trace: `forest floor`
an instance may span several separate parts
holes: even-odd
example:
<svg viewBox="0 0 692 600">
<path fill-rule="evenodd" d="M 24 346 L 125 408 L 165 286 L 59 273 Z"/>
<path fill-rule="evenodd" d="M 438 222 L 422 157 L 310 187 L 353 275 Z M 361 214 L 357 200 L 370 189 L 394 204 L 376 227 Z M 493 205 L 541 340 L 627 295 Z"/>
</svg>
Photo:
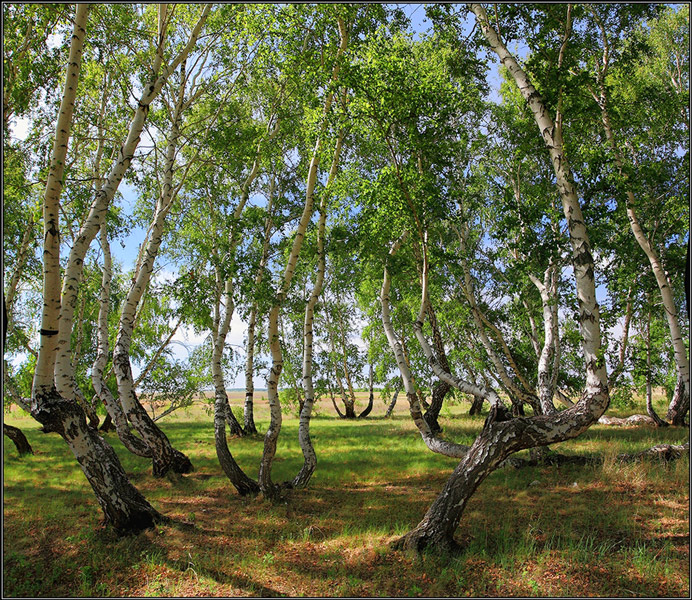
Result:
<svg viewBox="0 0 692 600">
<path fill-rule="evenodd" d="M 11 441 L 4 436 L 3 597 L 210 596 L 376 596 L 395 597 L 532 596 L 689 597 L 689 460 L 618 464 L 616 454 L 641 450 L 659 443 L 683 443 L 690 438 L 687 428 L 619 427 L 596 425 L 577 439 L 550 447 L 565 454 L 601 455 L 602 465 L 504 468 L 489 476 L 471 500 L 455 537 L 465 548 L 459 556 L 416 555 L 390 550 L 387 544 L 417 524 L 446 481 L 457 461 L 427 451 L 401 400 L 392 418 L 384 420 L 385 404 L 378 398 L 370 417 L 357 421 L 338 420 L 329 400 L 322 400 L 310 428 L 319 463 L 307 490 L 293 491 L 283 504 L 239 496 L 223 474 L 215 455 L 212 420 L 201 403 L 158 421 L 175 446 L 190 457 L 197 470 L 178 481 L 152 478 L 150 461 L 128 454 L 114 433 L 106 434 L 133 482 L 157 509 L 174 521 L 134 536 L 119 537 L 101 524 L 102 514 L 87 482 L 65 443 L 56 435 L 39 433 L 38 424 L 19 410 L 5 415 L 5 421 L 24 430 L 36 454 L 20 459 Z M 256 419 L 261 433 L 255 437 L 228 439 L 232 454 L 249 475 L 256 476 L 268 419 L 267 402 L 257 393 Z M 286 414 L 273 471 L 274 482 L 292 478 L 303 463 L 297 440 L 298 418 Z M 469 444 L 483 425 L 484 416 L 469 417 L 466 402 L 443 408 L 441 423 L 448 438 Z M 232 404 L 239 410 L 242 394 L 234 394 Z M 619 417 L 643 411 L 608 411 Z M 656 408 L 665 413 L 661 399 Z"/>
</svg>

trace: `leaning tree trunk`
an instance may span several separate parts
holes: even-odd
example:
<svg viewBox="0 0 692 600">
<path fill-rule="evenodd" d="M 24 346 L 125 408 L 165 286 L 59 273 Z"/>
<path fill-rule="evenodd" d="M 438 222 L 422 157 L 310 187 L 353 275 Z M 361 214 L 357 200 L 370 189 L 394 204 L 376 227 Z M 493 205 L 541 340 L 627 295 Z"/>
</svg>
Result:
<svg viewBox="0 0 692 600">
<path fill-rule="evenodd" d="M 658 286 L 671 338 L 678 377 L 682 384 L 681 393 L 673 399 L 676 404 L 671 403 L 668 417 L 671 421 L 684 422 L 684 418 L 689 408 L 690 382 L 690 366 L 672 290 L 672 283 L 654 246 L 640 224 L 635 205 L 635 197 L 625 167 L 624 157 L 618 145 L 610 119 L 608 107 L 608 95 L 605 80 L 609 65 L 609 42 L 602 23 L 596 19 L 600 28 L 604 49 L 603 58 L 598 75 L 599 93 L 591 92 L 601 111 L 601 118 L 605 134 L 613 155 L 613 160 L 619 175 L 627 186 L 625 193 L 625 209 L 632 233 L 640 247 L 647 257 Z"/>
<path fill-rule="evenodd" d="M 382 309 L 382 322 L 388 342 L 397 362 L 406 395 L 409 402 L 409 410 L 414 423 L 427 447 L 432 451 L 447 456 L 460 457 L 466 454 L 468 447 L 436 438 L 423 416 L 421 407 L 410 368 L 405 356 L 402 345 L 397 338 L 392 324 L 390 310 L 390 299 L 391 277 L 387 263 L 385 264 L 383 281 L 380 293 L 380 301 Z M 428 345 L 424 350 L 436 373 L 442 380 L 452 377 L 443 371 L 436 362 Z M 390 258 L 397 252 L 408 236 L 406 231 L 391 247 L 389 253 Z M 423 286 L 425 295 L 427 290 L 424 265 Z M 424 302 L 418 318 L 421 326 L 420 315 L 425 313 Z"/>
<path fill-rule="evenodd" d="M 110 248 L 107 236 L 106 224 L 102 222 L 101 227 L 100 240 L 104 258 L 102 274 L 102 282 L 99 300 L 99 312 L 97 324 L 97 355 L 92 367 L 92 384 L 97 395 L 104 404 L 107 410 L 107 422 L 113 425 L 119 438 L 127 449 L 134 454 L 146 458 L 152 458 L 151 448 L 143 440 L 132 433 L 129 424 L 120 404 L 113 396 L 105 381 L 104 373 L 108 358 L 108 319 L 110 300 L 110 289 L 112 277 L 112 262 Z M 107 431 L 107 426 L 105 421 L 101 428 L 102 431 Z"/>
<path fill-rule="evenodd" d="M 367 407 L 358 415 L 358 419 L 367 417 L 373 409 L 374 401 L 373 371 L 371 363 L 369 366 L 369 397 Z"/>
<path fill-rule="evenodd" d="M 125 301 L 121 314 L 113 355 L 113 363 L 118 385 L 118 391 L 125 415 L 150 449 L 153 466 L 154 477 L 162 477 L 171 470 L 176 473 L 188 473 L 194 469 L 188 457 L 173 447 L 164 432 L 159 428 L 141 405 L 136 394 L 129 355 L 134 326 L 136 310 L 149 283 L 159 249 L 163 239 L 165 221 L 180 186 L 174 187 L 173 179 L 175 168 L 178 142 L 184 105 L 185 80 L 184 62 L 179 93 L 172 118 L 172 126 L 167 145 L 166 156 L 163 172 L 163 182 L 150 229 L 149 237 L 137 265 L 134 279 Z"/>
<path fill-rule="evenodd" d="M 500 421 L 488 418 L 483 430 L 452 474 L 443 491 L 430 508 L 418 526 L 397 542 L 398 547 L 409 548 L 419 551 L 430 546 L 452 550 L 456 548 L 453 536 L 468 501 L 479 485 L 508 455 L 521 449 L 547 445 L 578 436 L 595 422 L 607 409 L 609 401 L 607 375 L 600 345 L 600 321 L 595 291 L 594 268 L 588 236 L 563 145 L 561 126 L 562 116 L 559 101 L 556 122 L 551 119 L 541 98 L 526 74 L 506 48 L 489 22 L 485 9 L 480 4 L 469 4 L 485 37 L 513 78 L 533 115 L 551 157 L 572 245 L 574 274 L 579 304 L 579 317 L 582 345 L 586 368 L 586 387 L 580 401 L 572 407 L 554 415 L 544 415 Z M 571 7 L 568 7 L 567 27 L 560 52 L 561 63 L 570 33 Z"/>
<path fill-rule="evenodd" d="M 13 442 L 20 456 L 24 456 L 28 454 L 33 454 L 33 450 L 24 433 L 19 428 L 3 423 L 4 434 Z"/>
<path fill-rule="evenodd" d="M 401 387 L 400 385 L 397 385 L 393 393 L 392 398 L 389 404 L 385 413 L 385 418 L 389 418 L 391 415 L 396 404 Z"/>
<path fill-rule="evenodd" d="M 61 193 L 66 155 L 79 76 L 88 5 L 77 5 L 65 86 L 61 102 L 51 160 L 43 202 L 44 232 L 43 275 L 43 307 L 41 319 L 40 344 L 33 384 L 31 413 L 44 427 L 45 431 L 58 433 L 66 442 L 77 459 L 99 502 L 107 521 L 119 532 L 140 531 L 164 519 L 144 498 L 129 481 L 113 449 L 92 429 L 87 426 L 84 411 L 73 399 L 62 398 L 55 388 L 54 372 L 58 350 L 61 294 L 60 275 L 59 201 Z"/>
</svg>

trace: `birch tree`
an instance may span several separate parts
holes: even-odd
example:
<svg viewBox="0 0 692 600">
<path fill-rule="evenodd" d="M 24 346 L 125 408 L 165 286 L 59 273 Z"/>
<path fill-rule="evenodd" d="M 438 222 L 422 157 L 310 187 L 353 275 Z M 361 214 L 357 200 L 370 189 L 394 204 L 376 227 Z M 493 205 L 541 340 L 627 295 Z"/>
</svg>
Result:
<svg viewBox="0 0 692 600">
<path fill-rule="evenodd" d="M 58 338 L 60 322 L 59 219 L 59 201 L 81 63 L 81 58 L 87 23 L 88 5 L 77 5 L 65 84 L 57 124 L 50 169 L 43 202 L 44 210 L 44 306 L 41 322 L 41 341 L 33 386 L 31 410 L 32 416 L 42 423 L 46 431 L 53 431 L 61 435 L 75 455 L 97 498 L 107 521 L 118 531 L 142 530 L 163 518 L 130 483 L 113 450 L 100 436 L 87 426 L 83 411 L 73 399 L 63 397 L 57 390 L 54 378 L 54 366 L 58 352 Z"/>
</svg>

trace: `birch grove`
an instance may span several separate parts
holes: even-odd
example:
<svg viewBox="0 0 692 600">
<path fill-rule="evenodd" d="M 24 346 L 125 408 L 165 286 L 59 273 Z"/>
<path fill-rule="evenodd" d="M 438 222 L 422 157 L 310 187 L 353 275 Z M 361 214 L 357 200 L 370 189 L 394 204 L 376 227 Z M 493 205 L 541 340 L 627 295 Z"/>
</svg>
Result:
<svg viewBox="0 0 692 600">
<path fill-rule="evenodd" d="M 58 433 L 67 443 L 92 488 L 107 523 L 120 533 L 142 531 L 168 519 L 133 486 L 98 421 L 103 414 L 132 459 L 151 461 L 156 485 L 185 486 L 195 448 L 166 428 L 176 407 L 204 408 L 218 474 L 238 495 L 289 503 L 320 484 L 320 449 L 328 446 L 321 419 L 333 419 L 343 428 L 383 416 L 396 426 L 400 391 L 420 449 L 457 460 L 457 465 L 417 525 L 391 543 L 397 549 L 457 551 L 456 533 L 473 493 L 494 470 L 523 462 L 512 455 L 522 450 L 545 467 L 562 458 L 547 446 L 575 438 L 596 424 L 650 423 L 677 432 L 689 422 L 689 169 L 689 59 L 680 42 L 689 38 L 689 8 L 658 5 L 430 5 L 420 9 L 430 20 L 429 31 L 415 30 L 400 8 L 392 5 L 163 4 L 10 7 L 4 49 L 4 404 L 28 410 L 46 433 Z M 462 401 L 479 426 L 468 438 L 454 440 L 450 409 Z M 4 432 L 28 462 L 40 450 L 7 425 Z M 296 431 L 285 456 L 278 456 L 286 414 Z M 639 403 L 648 415 L 623 420 L 611 414 Z M 246 457 L 253 444 L 263 448 L 251 474 Z M 687 446 L 664 450 L 680 457 Z M 186 385 L 171 385 L 181 372 Z"/>
</svg>

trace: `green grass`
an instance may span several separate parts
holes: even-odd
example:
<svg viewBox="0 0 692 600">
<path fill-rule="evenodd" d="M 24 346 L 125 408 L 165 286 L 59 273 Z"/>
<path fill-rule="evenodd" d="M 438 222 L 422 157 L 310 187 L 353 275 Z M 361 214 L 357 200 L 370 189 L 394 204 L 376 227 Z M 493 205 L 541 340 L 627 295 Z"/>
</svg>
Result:
<svg viewBox="0 0 692 600">
<path fill-rule="evenodd" d="M 606 460 L 599 466 L 532 467 L 498 470 L 488 477 L 468 505 L 456 536 L 465 550 L 455 558 L 427 553 L 421 557 L 389 550 L 388 543 L 417 524 L 446 481 L 457 461 L 428 452 L 402 405 L 391 420 L 381 419 L 385 407 L 376 404 L 375 417 L 353 423 L 334 419 L 326 404 L 311 425 L 319 465 L 308 489 L 292 492 L 287 502 L 274 505 L 261 500 L 239 497 L 223 474 L 215 457 L 212 420 L 198 408 L 175 414 L 159 423 L 175 446 L 190 456 L 197 470 L 178 482 L 151 477 L 151 462 L 128 453 L 113 434 L 108 435 L 132 481 L 155 507 L 175 521 L 138 535 L 119 538 L 101 526 L 102 515 L 89 486 L 66 445 L 56 434 L 43 435 L 29 417 L 12 414 L 7 421 L 23 429 L 37 454 L 20 459 L 8 438 L 4 442 L 4 596 L 406 596 L 687 596 L 689 592 L 689 461 L 685 458 L 669 465 L 650 463 L 620 465 L 614 460 L 617 453 L 637 451 L 658 443 L 681 443 L 688 440 L 688 429 L 596 426 L 579 438 L 552 448 L 566 454 L 601 454 Z M 273 474 L 275 482 L 293 477 L 302 464 L 295 417 L 285 416 Z M 442 422 L 447 437 L 469 443 L 483 424 L 483 417 L 466 417 L 467 405 L 450 406 Z M 250 476 L 256 477 L 263 437 L 228 440 L 233 455 Z M 257 411 L 259 427 L 266 431 L 266 412 L 260 405 Z"/>
</svg>

